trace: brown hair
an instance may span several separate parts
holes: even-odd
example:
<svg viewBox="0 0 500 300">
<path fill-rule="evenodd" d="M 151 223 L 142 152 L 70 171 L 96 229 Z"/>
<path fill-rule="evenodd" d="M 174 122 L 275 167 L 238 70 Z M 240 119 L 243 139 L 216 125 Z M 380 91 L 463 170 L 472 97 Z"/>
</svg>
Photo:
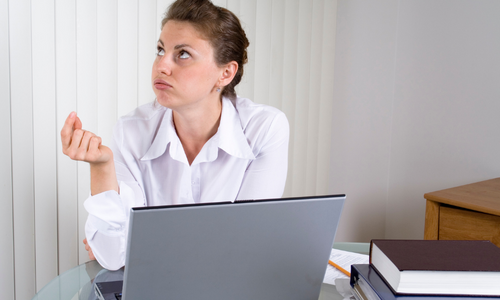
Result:
<svg viewBox="0 0 500 300">
<path fill-rule="evenodd" d="M 231 99 L 236 99 L 235 86 L 240 82 L 243 75 L 243 65 L 248 61 L 246 48 L 249 46 L 249 42 L 238 18 L 230 11 L 224 8 L 216 6 L 209 0 L 178 0 L 170 5 L 162 21 L 162 28 L 169 21 L 179 21 L 188 22 L 196 28 L 210 43 L 214 50 L 214 57 L 218 66 L 223 66 L 232 61 L 237 62 L 238 66 L 237 72 L 231 83 L 224 87 L 221 94 Z"/>
</svg>

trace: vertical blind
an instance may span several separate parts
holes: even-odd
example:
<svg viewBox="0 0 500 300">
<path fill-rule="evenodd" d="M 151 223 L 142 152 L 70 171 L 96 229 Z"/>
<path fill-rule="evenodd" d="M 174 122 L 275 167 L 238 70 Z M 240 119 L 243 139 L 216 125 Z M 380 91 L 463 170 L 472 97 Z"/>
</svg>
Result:
<svg viewBox="0 0 500 300">
<path fill-rule="evenodd" d="M 0 212 L 0 288 L 5 299 L 28 300 L 46 284 L 59 274 L 89 259 L 82 243 L 87 214 L 82 204 L 89 194 L 90 172 L 87 164 L 72 161 L 62 154 L 59 132 L 70 111 L 76 111 L 82 120 L 84 128 L 100 135 L 106 145 L 110 140 L 113 126 L 117 119 L 140 105 L 154 100 L 150 79 L 162 15 L 172 0 L 0 0 L 0 136 L 2 140 L 0 151 L 0 181 L 2 205 Z M 239 95 L 279 108 L 287 115 L 290 125 L 289 169 L 285 197 L 328 193 L 333 99 L 333 73 L 337 1 L 330 0 L 218 0 L 212 2 L 229 9 L 239 16 L 250 42 L 249 59 L 242 82 L 237 89 Z"/>
</svg>

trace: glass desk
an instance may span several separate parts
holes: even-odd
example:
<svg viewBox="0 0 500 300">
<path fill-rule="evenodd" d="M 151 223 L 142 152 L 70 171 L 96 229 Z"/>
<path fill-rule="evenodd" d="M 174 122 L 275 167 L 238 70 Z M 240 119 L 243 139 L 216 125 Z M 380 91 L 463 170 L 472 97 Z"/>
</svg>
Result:
<svg viewBox="0 0 500 300">
<path fill-rule="evenodd" d="M 95 261 L 91 261 L 71 269 L 56 277 L 37 293 L 32 299 L 35 300 L 96 300 L 92 284 L 95 278 L 99 276 L 99 281 L 111 281 L 118 280 L 123 278 L 123 270 L 112 272 L 104 269 Z M 365 254 L 368 254 L 369 248 L 369 243 L 335 243 L 334 248 L 342 250 Z M 335 285 L 322 284 L 319 300 L 343 299 L 337 291 Z"/>
</svg>

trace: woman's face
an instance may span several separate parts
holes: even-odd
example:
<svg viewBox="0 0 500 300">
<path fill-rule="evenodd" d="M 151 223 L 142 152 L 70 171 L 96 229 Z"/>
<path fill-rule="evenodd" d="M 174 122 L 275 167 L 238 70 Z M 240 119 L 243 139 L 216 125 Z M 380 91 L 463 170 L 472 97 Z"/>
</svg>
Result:
<svg viewBox="0 0 500 300">
<path fill-rule="evenodd" d="M 161 105 L 168 107 L 174 110 L 180 110 L 194 107 L 206 99 L 218 99 L 218 93 L 216 92 L 217 84 L 222 73 L 222 69 L 217 66 L 214 59 L 213 49 L 209 42 L 203 39 L 196 29 L 190 24 L 186 22 L 168 21 L 163 28 L 157 45 L 158 49 L 157 56 L 154 62 L 152 70 L 152 85 L 158 101 Z"/>
</svg>

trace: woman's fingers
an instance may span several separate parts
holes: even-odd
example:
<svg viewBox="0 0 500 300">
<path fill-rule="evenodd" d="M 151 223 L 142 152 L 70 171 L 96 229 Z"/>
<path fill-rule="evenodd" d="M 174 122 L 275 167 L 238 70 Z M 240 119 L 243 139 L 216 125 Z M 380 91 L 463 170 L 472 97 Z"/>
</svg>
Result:
<svg viewBox="0 0 500 300">
<path fill-rule="evenodd" d="M 111 150 L 101 144 L 102 142 L 101 138 L 88 131 L 82 130 L 82 123 L 76 113 L 72 111 L 66 120 L 61 132 L 61 137 L 63 152 L 73 160 L 84 161 L 91 163 L 98 163 L 107 162 L 112 156 Z"/>
<path fill-rule="evenodd" d="M 80 160 L 77 156 L 78 151 L 84 134 L 84 131 L 80 129 L 76 129 L 73 133 L 71 138 L 71 142 L 67 148 L 65 154 L 69 156 L 71 159 L 76 160 Z"/>
<path fill-rule="evenodd" d="M 96 259 L 91 248 L 88 244 L 86 237 L 83 241 L 84 245 L 85 243 L 85 247 L 86 251 L 88 251 L 89 258 L 92 260 L 95 260 Z"/>
<path fill-rule="evenodd" d="M 88 159 L 92 161 L 92 162 L 99 163 L 107 161 L 107 159 L 101 150 L 101 143 L 102 141 L 100 137 L 96 136 L 92 136 L 89 141 L 88 152 Z"/>
<path fill-rule="evenodd" d="M 71 112 L 69 116 L 67 118 L 63 127 L 61 131 L 61 138 L 63 149 L 63 151 L 69 147 L 70 146 L 75 127 L 75 123 L 77 119 L 78 119 L 80 126 L 79 130 L 80 128 L 81 130 L 81 122 L 78 117 L 77 117 L 75 112 Z"/>
<path fill-rule="evenodd" d="M 79 147 L 77 148 L 76 157 L 78 160 L 85 161 L 92 160 L 92 155 L 89 155 L 89 151 L 90 139 L 96 136 L 92 133 L 88 131 L 84 131 L 81 139 Z"/>
<path fill-rule="evenodd" d="M 75 131 L 83 129 L 82 128 L 82 123 L 78 116 L 77 116 L 75 112 L 71 112 L 69 116 L 67 118 L 63 127 L 61 131 L 61 140 L 63 149 L 63 153 L 67 154 L 69 153 L 66 153 L 70 147 L 73 143 L 74 135 Z M 81 141 L 77 139 L 78 145 Z"/>
<path fill-rule="evenodd" d="M 90 139 L 88 151 L 90 156 L 95 160 L 100 159 L 102 155 L 100 147 L 102 142 L 101 138 L 97 136 L 94 136 Z"/>
<path fill-rule="evenodd" d="M 75 112 L 75 115 L 76 119 L 75 117 L 74 129 L 82 129 L 82 123 L 78 116 L 77 117 Z"/>
<path fill-rule="evenodd" d="M 88 252 L 89 258 L 91 260 L 96 260 L 96 259 L 93 253 L 92 249 L 91 248 Z"/>
<path fill-rule="evenodd" d="M 100 151 L 99 149 L 99 145 L 100 147 L 102 141 L 100 137 L 96 136 L 93 136 L 90 140 L 89 148 L 89 152 L 95 152 Z"/>
</svg>

